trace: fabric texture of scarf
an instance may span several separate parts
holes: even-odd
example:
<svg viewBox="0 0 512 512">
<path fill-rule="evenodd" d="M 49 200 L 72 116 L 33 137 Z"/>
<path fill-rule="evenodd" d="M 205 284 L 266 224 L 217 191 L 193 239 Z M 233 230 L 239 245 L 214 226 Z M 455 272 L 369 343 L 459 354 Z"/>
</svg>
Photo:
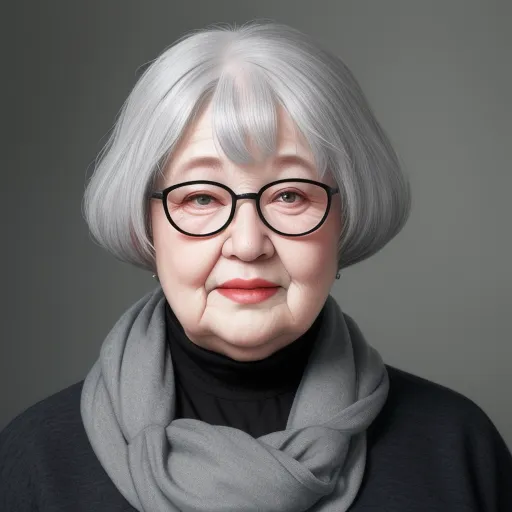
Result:
<svg viewBox="0 0 512 512">
<path fill-rule="evenodd" d="M 165 296 L 160 285 L 127 309 L 102 343 L 99 357 L 85 378 L 81 398 L 81 415 L 88 438 L 99 461 L 119 491 L 134 508 L 141 512 L 303 512 L 345 512 L 355 499 L 362 482 L 366 461 L 366 430 L 384 406 L 389 390 L 389 380 L 384 363 L 378 352 L 367 343 L 354 320 L 343 312 L 330 294 L 324 306 L 324 319 L 295 396 L 285 429 L 255 438 L 238 429 L 185 418 L 175 419 L 175 382 L 171 354 L 166 340 L 165 317 Z"/>
</svg>

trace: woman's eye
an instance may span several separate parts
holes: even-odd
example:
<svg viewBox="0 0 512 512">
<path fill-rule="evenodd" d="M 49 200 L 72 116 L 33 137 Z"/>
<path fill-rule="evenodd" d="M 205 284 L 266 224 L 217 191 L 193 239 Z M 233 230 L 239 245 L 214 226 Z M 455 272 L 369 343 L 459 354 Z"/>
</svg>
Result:
<svg viewBox="0 0 512 512">
<path fill-rule="evenodd" d="M 197 194 L 186 199 L 186 202 L 197 202 L 196 204 L 200 206 L 205 206 L 209 205 L 211 200 L 215 200 L 212 196 L 205 194 Z"/>
<path fill-rule="evenodd" d="M 296 201 L 301 199 L 302 197 L 301 195 L 295 192 L 291 191 L 287 191 L 279 194 L 278 198 L 282 198 L 283 202 L 287 203 L 291 203 L 296 202 Z"/>
</svg>

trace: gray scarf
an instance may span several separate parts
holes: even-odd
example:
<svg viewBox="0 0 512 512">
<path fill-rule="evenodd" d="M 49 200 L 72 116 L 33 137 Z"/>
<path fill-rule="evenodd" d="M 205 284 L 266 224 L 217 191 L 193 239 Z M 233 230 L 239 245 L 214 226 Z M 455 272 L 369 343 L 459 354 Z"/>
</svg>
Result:
<svg viewBox="0 0 512 512">
<path fill-rule="evenodd" d="M 115 485 L 130 504 L 140 512 L 299 512 L 303 511 L 342 512 L 347 510 L 356 497 L 362 481 L 366 460 L 366 430 L 381 410 L 387 398 L 389 386 L 387 371 L 379 353 L 368 344 L 353 319 L 344 314 L 331 296 L 326 300 L 324 319 L 294 399 L 285 430 L 274 432 L 255 438 L 241 430 L 226 426 L 212 425 L 196 419 L 175 418 L 175 383 L 171 355 L 166 339 L 165 318 L 165 297 L 160 286 L 127 309 L 102 343 L 99 357 L 85 379 L 81 397 L 81 414 L 85 429 L 96 456 Z"/>
</svg>

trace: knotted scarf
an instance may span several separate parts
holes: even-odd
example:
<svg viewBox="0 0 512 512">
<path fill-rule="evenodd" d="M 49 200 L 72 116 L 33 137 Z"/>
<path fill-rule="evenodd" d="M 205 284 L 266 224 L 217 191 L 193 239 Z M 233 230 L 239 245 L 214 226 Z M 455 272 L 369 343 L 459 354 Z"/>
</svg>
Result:
<svg viewBox="0 0 512 512">
<path fill-rule="evenodd" d="M 119 491 L 134 508 L 141 512 L 342 512 L 347 510 L 356 497 L 362 481 L 366 462 L 366 430 L 381 410 L 387 398 L 389 387 L 387 371 L 379 353 L 368 344 L 353 319 L 342 312 L 335 300 L 329 295 L 324 306 L 324 318 L 295 396 L 285 429 L 255 438 L 236 428 L 214 425 L 195 419 L 175 418 L 175 379 L 165 326 L 165 295 L 159 286 L 128 309 L 116 323 L 102 344 L 99 357 L 85 378 L 81 398 L 81 415 L 88 438 L 99 461 Z"/>
</svg>

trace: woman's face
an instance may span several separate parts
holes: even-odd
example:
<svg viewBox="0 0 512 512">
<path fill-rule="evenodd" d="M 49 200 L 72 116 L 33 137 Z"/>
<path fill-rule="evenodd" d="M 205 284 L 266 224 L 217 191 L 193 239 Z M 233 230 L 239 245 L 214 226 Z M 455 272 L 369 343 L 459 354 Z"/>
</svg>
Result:
<svg viewBox="0 0 512 512">
<path fill-rule="evenodd" d="M 166 297 L 190 340 L 201 347 L 220 353 L 239 361 L 250 361 L 263 359 L 297 339 L 311 326 L 325 303 L 337 271 L 337 244 L 341 226 L 339 197 L 338 193 L 333 199 L 329 215 L 321 227 L 309 235 L 298 237 L 288 237 L 272 232 L 259 218 L 254 200 L 239 200 L 234 218 L 225 230 L 209 237 L 191 237 L 177 231 L 167 220 L 161 201 L 151 200 L 151 219 L 158 277 Z M 225 184 L 238 194 L 257 191 L 266 184 L 279 179 L 304 178 L 320 181 L 315 171 L 314 159 L 305 141 L 296 134 L 291 119 L 281 110 L 279 120 L 277 153 L 262 164 L 237 166 L 216 150 L 213 138 L 209 105 L 191 126 L 172 155 L 161 188 L 191 180 L 211 180 Z M 222 293 L 218 287 L 225 282 L 236 278 L 246 280 L 259 278 L 278 284 L 277 292 L 261 302 L 246 304 Z M 311 164 L 311 170 L 295 162 L 278 167 L 274 160 L 281 155 L 293 155 L 301 157 Z M 215 157 L 221 162 L 217 168 L 203 165 L 184 168 L 189 161 L 199 157 Z M 323 180 L 333 186 L 333 181 Z"/>
</svg>

